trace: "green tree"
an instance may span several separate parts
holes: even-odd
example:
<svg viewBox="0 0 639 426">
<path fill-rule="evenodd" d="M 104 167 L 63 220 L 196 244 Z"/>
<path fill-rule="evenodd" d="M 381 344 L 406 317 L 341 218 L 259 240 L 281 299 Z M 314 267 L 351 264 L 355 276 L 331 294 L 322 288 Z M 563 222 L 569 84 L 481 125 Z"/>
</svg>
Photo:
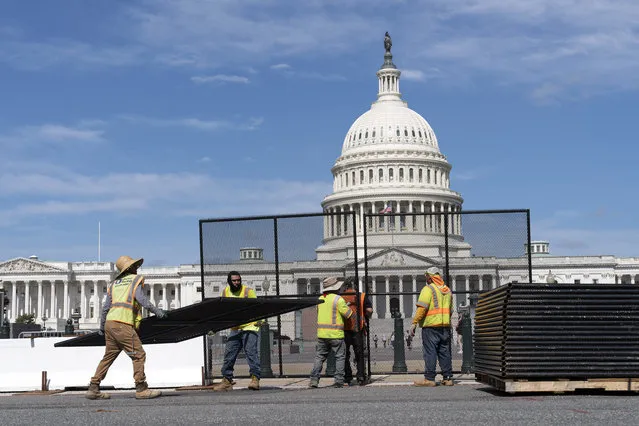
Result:
<svg viewBox="0 0 639 426">
<path fill-rule="evenodd" d="M 19 316 L 16 319 L 15 323 L 26 324 L 35 324 L 35 318 L 34 314 L 23 314 Z"/>
</svg>

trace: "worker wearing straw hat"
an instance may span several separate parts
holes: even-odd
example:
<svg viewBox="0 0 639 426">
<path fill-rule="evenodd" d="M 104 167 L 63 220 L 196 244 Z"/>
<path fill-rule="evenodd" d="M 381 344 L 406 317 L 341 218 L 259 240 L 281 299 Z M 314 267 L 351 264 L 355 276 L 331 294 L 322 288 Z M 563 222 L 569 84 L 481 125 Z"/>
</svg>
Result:
<svg viewBox="0 0 639 426">
<path fill-rule="evenodd" d="M 91 379 L 88 391 L 85 396 L 89 399 L 110 399 L 109 395 L 100 391 L 99 386 L 101 382 L 105 377 L 110 367 L 122 350 L 132 359 L 136 390 L 135 399 L 149 399 L 159 397 L 162 392 L 149 389 L 146 380 L 144 368 L 146 355 L 137 332 L 142 316 L 141 308 L 143 307 L 151 311 L 160 319 L 167 317 L 166 312 L 150 303 L 146 296 L 144 289 L 144 276 L 137 274 L 137 270 L 143 264 L 143 259 L 133 259 L 128 256 L 122 256 L 116 260 L 116 266 L 119 272 L 114 281 L 109 285 L 106 298 L 102 312 L 99 333 L 105 336 L 105 353 L 96 370 L 95 374 Z"/>
</svg>

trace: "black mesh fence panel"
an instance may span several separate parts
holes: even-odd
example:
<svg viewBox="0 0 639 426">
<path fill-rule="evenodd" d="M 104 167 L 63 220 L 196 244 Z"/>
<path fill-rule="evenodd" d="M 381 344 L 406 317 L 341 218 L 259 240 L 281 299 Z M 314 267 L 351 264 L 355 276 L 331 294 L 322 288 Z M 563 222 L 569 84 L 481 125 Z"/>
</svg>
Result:
<svg viewBox="0 0 639 426">
<path fill-rule="evenodd" d="M 368 295 L 374 311 L 366 338 L 366 363 L 369 374 L 400 372 L 422 373 L 424 368 L 421 333 L 412 338 L 408 334 L 420 292 L 426 283 L 424 272 L 435 265 L 453 291 L 452 340 L 453 369 L 458 372 L 462 367 L 462 343 L 455 329 L 461 311 L 475 312 L 472 306 L 479 292 L 492 289 L 508 281 L 530 282 L 529 211 L 516 211 L 487 211 L 366 214 L 350 212 L 210 220 L 201 221 L 202 278 L 204 297 L 217 297 L 225 286 L 228 272 L 235 269 L 242 275 L 244 284 L 255 289 L 258 297 L 319 297 L 323 278 L 330 276 L 353 278 Z M 309 308 L 269 319 L 272 372 L 277 376 L 308 376 L 314 359 L 317 327 L 316 308 Z M 218 378 L 223 357 L 225 331 L 208 337 L 209 376 Z M 248 376 L 248 369 L 242 353 L 234 369 L 237 376 Z"/>
<path fill-rule="evenodd" d="M 244 284 L 254 289 L 258 297 L 304 297 L 317 298 L 321 293 L 321 281 L 328 276 L 356 275 L 357 264 L 352 260 L 349 268 L 345 266 L 345 258 L 333 260 L 330 253 L 323 255 L 322 268 L 318 268 L 318 254 L 329 235 L 340 240 L 343 247 L 354 256 L 356 243 L 354 234 L 355 214 L 347 212 L 340 214 L 323 214 L 293 215 L 253 218 L 215 219 L 200 221 L 201 231 L 203 298 L 218 297 L 227 284 L 227 274 L 233 270 L 240 273 Z M 269 319 L 271 358 L 272 370 L 275 375 L 310 375 L 315 352 L 317 313 L 315 308 L 308 308 Z M 209 335 L 206 340 L 207 378 L 219 377 L 223 359 L 227 330 L 219 333 Z M 235 366 L 234 375 L 241 377 L 250 374 L 242 352 Z"/>
<path fill-rule="evenodd" d="M 366 215 L 366 230 L 365 273 L 367 277 L 368 289 L 375 311 L 369 331 L 371 373 L 383 373 L 405 371 L 409 373 L 422 373 L 424 368 L 420 330 L 412 339 L 408 334 L 420 292 L 427 282 L 424 273 L 429 267 L 439 267 L 443 277 L 453 292 L 453 311 L 451 321 L 451 348 L 454 371 L 460 371 L 462 364 L 462 341 L 456 330 L 460 310 L 470 310 L 479 293 L 494 288 L 504 281 L 503 269 L 507 269 L 509 281 L 530 282 L 530 258 L 526 249 L 529 242 L 529 212 L 523 211 L 491 211 L 413 214 L 409 213 L 394 213 Z M 396 345 L 403 345 L 405 366 L 397 362 Z"/>
</svg>

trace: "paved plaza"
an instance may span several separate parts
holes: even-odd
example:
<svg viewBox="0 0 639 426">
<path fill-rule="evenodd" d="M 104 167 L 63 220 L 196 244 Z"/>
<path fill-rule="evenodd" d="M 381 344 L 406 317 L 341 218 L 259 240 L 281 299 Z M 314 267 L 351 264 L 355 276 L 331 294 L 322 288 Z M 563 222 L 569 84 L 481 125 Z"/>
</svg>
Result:
<svg viewBox="0 0 639 426">
<path fill-rule="evenodd" d="M 248 379 L 238 379 L 235 391 L 216 393 L 207 390 L 165 389 L 165 395 L 155 400 L 135 400 L 133 390 L 120 390 L 112 392 L 112 399 L 104 401 L 90 401 L 85 399 L 81 391 L 65 392 L 49 395 L 25 394 L 0 394 L 0 425 L 64 424 L 69 425 L 125 424 L 155 425 L 164 424 L 343 424 L 347 421 L 356 424 L 392 424 L 399 425 L 420 423 L 437 424 L 580 424 L 636 424 L 639 417 L 639 408 L 635 394 L 595 392 L 584 394 L 541 394 L 505 395 L 474 381 L 471 376 L 456 376 L 456 387 L 418 388 L 409 385 L 420 375 L 380 375 L 373 377 L 374 383 L 364 387 L 355 386 L 338 389 L 329 387 L 332 379 L 322 379 L 319 389 L 307 389 L 307 378 L 262 379 L 263 390 L 256 392 L 247 390 Z"/>
</svg>

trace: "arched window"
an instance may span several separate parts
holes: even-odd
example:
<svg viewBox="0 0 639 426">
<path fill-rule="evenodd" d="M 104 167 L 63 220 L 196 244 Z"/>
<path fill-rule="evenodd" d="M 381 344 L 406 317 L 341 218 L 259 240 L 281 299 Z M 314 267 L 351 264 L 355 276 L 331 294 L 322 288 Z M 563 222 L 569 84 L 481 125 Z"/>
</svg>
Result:
<svg viewBox="0 0 639 426">
<path fill-rule="evenodd" d="M 405 127 L 404 132 L 405 136 L 407 137 L 408 136 L 408 132 L 406 128 Z"/>
<path fill-rule="evenodd" d="M 416 135 L 414 129 L 412 129 L 412 137 L 415 137 Z"/>
<path fill-rule="evenodd" d="M 421 130 L 420 129 L 418 132 L 420 139 L 422 136 Z"/>
<path fill-rule="evenodd" d="M 392 182 L 394 178 L 394 172 L 393 168 L 389 168 L 389 181 Z"/>
<path fill-rule="evenodd" d="M 430 184 L 431 182 L 431 171 L 429 168 L 427 171 L 426 183 Z"/>
<path fill-rule="evenodd" d="M 360 181 L 359 183 L 361 184 L 365 183 L 364 180 L 364 171 L 362 170 L 360 170 Z"/>
<path fill-rule="evenodd" d="M 409 182 L 413 182 L 414 178 L 414 175 L 413 168 L 410 168 L 409 171 Z"/>
<path fill-rule="evenodd" d="M 401 168 L 399 170 L 399 181 L 402 182 L 403 182 L 404 178 L 404 170 L 405 169 Z"/>
<path fill-rule="evenodd" d="M 355 179 L 356 175 L 354 170 L 351 175 L 351 179 L 352 185 L 355 185 L 356 183 Z"/>
<path fill-rule="evenodd" d="M 421 183 L 423 182 L 423 170 L 420 168 L 418 172 L 418 182 Z"/>
<path fill-rule="evenodd" d="M 361 140 L 362 135 L 360 131 L 358 139 Z"/>
<path fill-rule="evenodd" d="M 345 186 L 348 187 L 349 185 L 349 177 L 347 172 L 345 175 Z"/>
<path fill-rule="evenodd" d="M 433 177 L 435 186 L 436 185 L 438 184 L 438 180 L 437 177 L 439 172 L 438 170 L 434 170 Z"/>
<path fill-rule="evenodd" d="M 373 175 L 374 173 L 372 169 L 369 169 L 369 183 L 373 183 Z"/>
<path fill-rule="evenodd" d="M 376 132 L 374 128 L 372 132 L 372 137 L 375 138 L 376 134 Z"/>
<path fill-rule="evenodd" d="M 400 134 L 400 130 L 401 129 L 397 128 L 396 133 L 397 136 L 399 137 L 401 133 Z"/>
<path fill-rule="evenodd" d="M 368 138 L 368 131 L 366 131 L 365 136 L 365 138 Z"/>
<path fill-rule="evenodd" d="M 378 171 L 378 182 L 383 182 L 384 176 L 383 170 L 381 167 Z"/>
</svg>

